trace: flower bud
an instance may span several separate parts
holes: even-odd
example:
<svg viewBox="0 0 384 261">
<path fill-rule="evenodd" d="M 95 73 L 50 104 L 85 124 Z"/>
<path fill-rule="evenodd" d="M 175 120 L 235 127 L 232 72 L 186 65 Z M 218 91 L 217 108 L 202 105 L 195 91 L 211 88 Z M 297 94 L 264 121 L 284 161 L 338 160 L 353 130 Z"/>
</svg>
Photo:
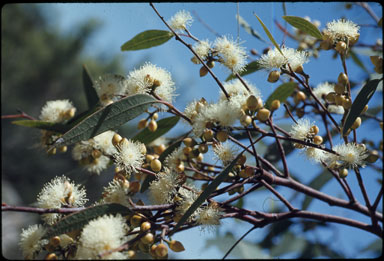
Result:
<svg viewBox="0 0 384 261">
<path fill-rule="evenodd" d="M 146 127 L 147 125 L 147 119 L 144 119 L 140 120 L 137 127 L 138 129 L 142 129 Z"/>
<path fill-rule="evenodd" d="M 314 137 L 314 143 L 318 145 L 322 144 L 323 140 L 323 138 L 322 137 L 317 135 L 317 136 Z"/>
<path fill-rule="evenodd" d="M 215 66 L 215 62 L 212 60 L 211 60 L 207 62 L 207 66 L 210 68 L 213 68 Z"/>
<path fill-rule="evenodd" d="M 319 131 L 319 130 L 318 126 L 314 125 L 310 128 L 310 132 L 312 135 L 316 135 Z"/>
<path fill-rule="evenodd" d="M 207 141 L 211 141 L 213 137 L 214 133 L 211 129 L 206 129 L 203 134 L 203 136 L 206 142 Z"/>
<path fill-rule="evenodd" d="M 334 87 L 334 89 L 336 93 L 341 95 L 344 94 L 345 90 L 345 85 L 340 83 L 337 83 Z"/>
<path fill-rule="evenodd" d="M 306 96 L 304 92 L 300 91 L 298 92 L 297 92 L 295 97 L 297 101 L 301 102 L 299 101 L 304 101 L 306 98 Z"/>
<path fill-rule="evenodd" d="M 199 73 L 200 75 L 200 77 L 202 77 L 208 74 L 208 69 L 204 66 L 203 65 L 200 69 Z"/>
<path fill-rule="evenodd" d="M 122 137 L 118 134 L 117 133 L 115 134 L 114 135 L 112 139 L 112 143 L 115 147 L 119 144 L 122 139 Z"/>
<path fill-rule="evenodd" d="M 157 246 L 155 250 L 156 255 L 159 257 L 165 257 L 168 253 L 168 249 L 166 245 L 162 243 L 161 243 L 158 245 Z"/>
<path fill-rule="evenodd" d="M 255 96 L 254 95 L 250 95 L 247 99 L 246 102 L 247 108 L 252 111 L 254 111 L 258 109 L 263 104 L 260 104 L 260 100 Z"/>
<path fill-rule="evenodd" d="M 188 137 L 184 139 L 183 138 L 183 143 L 188 147 L 192 147 L 194 144 L 195 143 L 193 139 L 189 137 Z"/>
<path fill-rule="evenodd" d="M 151 169 L 155 172 L 159 172 L 161 169 L 162 165 L 160 161 L 161 160 L 155 159 L 151 161 L 150 164 Z"/>
<path fill-rule="evenodd" d="M 225 131 L 220 131 L 216 134 L 216 138 L 221 142 L 225 142 L 228 138 L 228 133 Z"/>
<path fill-rule="evenodd" d="M 139 227 L 143 219 L 143 217 L 139 215 L 133 215 L 130 219 L 130 223 L 132 227 Z"/>
<path fill-rule="evenodd" d="M 152 132 L 155 132 L 156 131 L 158 126 L 157 127 L 157 123 L 156 121 L 152 119 L 149 123 L 148 125 L 148 129 Z"/>
<path fill-rule="evenodd" d="M 351 129 L 355 130 L 356 129 L 359 127 L 360 127 L 361 123 L 361 118 L 359 117 L 357 117 L 355 121 L 351 127 Z"/>
<path fill-rule="evenodd" d="M 334 103 L 335 101 L 335 93 L 333 92 L 329 92 L 331 93 L 328 93 L 325 97 L 326 100 L 330 103 Z"/>
<path fill-rule="evenodd" d="M 154 147 L 154 152 L 159 155 L 163 153 L 164 152 L 166 148 L 164 144 L 160 144 L 160 145 Z"/>
<path fill-rule="evenodd" d="M 341 95 L 337 94 L 336 96 L 335 94 L 335 103 L 336 105 L 340 105 L 341 106 L 344 100 L 344 97 Z"/>
<path fill-rule="evenodd" d="M 349 80 L 348 81 L 348 76 L 344 73 L 340 73 L 338 77 L 338 83 L 343 84 L 341 85 L 345 85 L 347 84 Z"/>
<path fill-rule="evenodd" d="M 343 41 L 339 41 L 336 45 L 335 49 L 341 54 L 342 54 L 346 51 L 347 47 L 346 43 Z"/>
<path fill-rule="evenodd" d="M 361 114 L 362 114 L 366 113 L 368 109 L 368 105 L 365 105 L 365 106 L 362 111 Z"/>
<path fill-rule="evenodd" d="M 150 230 L 151 226 L 151 223 L 147 221 L 146 221 L 142 223 L 141 223 L 140 227 L 140 231 L 142 232 L 146 232 L 146 231 Z"/>
<path fill-rule="evenodd" d="M 256 114 L 257 119 L 263 122 L 265 122 L 267 119 L 268 121 L 268 119 L 270 115 L 270 111 L 267 109 L 265 108 L 261 108 L 263 109 L 258 110 L 257 115 Z"/>
<path fill-rule="evenodd" d="M 271 71 L 268 76 L 268 80 L 267 78 L 268 82 L 269 82 L 273 83 L 278 81 L 280 77 L 280 72 L 278 71 Z"/>
<path fill-rule="evenodd" d="M 150 233 L 148 233 L 140 239 L 141 242 L 148 245 L 148 244 L 152 244 L 154 241 L 154 236 L 153 234 L 149 232 Z"/>
<path fill-rule="evenodd" d="M 182 243 L 178 241 L 174 240 L 172 240 L 169 242 L 169 246 L 172 251 L 177 252 L 181 252 L 185 250 L 185 249 Z"/>
<path fill-rule="evenodd" d="M 352 104 L 351 100 L 347 98 L 345 99 L 343 99 L 342 104 L 342 105 L 345 110 L 349 110 L 351 108 Z"/>
<path fill-rule="evenodd" d="M 245 127 L 250 125 L 252 121 L 252 118 L 248 115 L 242 115 L 240 119 L 240 123 L 244 126 L 245 126 Z"/>
<path fill-rule="evenodd" d="M 345 168 L 341 168 L 343 169 L 339 169 L 338 173 L 340 178 L 346 178 L 348 174 L 348 170 Z"/>
<path fill-rule="evenodd" d="M 277 100 L 273 100 L 271 103 L 271 109 L 272 111 L 277 110 L 280 106 L 280 101 L 276 99 Z"/>
<path fill-rule="evenodd" d="M 199 152 L 204 154 L 205 153 L 208 151 L 208 145 L 204 143 L 205 144 L 200 144 L 198 147 Z"/>
<path fill-rule="evenodd" d="M 372 150 L 374 151 L 371 151 L 369 155 L 366 159 L 366 160 L 368 163 L 372 163 L 376 162 L 379 158 L 379 154 L 377 150 Z"/>
<path fill-rule="evenodd" d="M 244 154 L 242 154 L 237 161 L 237 164 L 242 165 L 244 165 L 246 161 L 247 158 L 246 157 Z"/>
</svg>

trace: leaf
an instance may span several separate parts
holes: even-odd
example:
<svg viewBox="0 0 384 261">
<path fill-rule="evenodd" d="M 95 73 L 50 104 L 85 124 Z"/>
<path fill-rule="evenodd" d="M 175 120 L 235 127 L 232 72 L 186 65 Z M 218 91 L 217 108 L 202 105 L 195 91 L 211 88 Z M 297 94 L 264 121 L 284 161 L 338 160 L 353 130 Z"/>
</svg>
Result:
<svg viewBox="0 0 384 261">
<path fill-rule="evenodd" d="M 121 46 L 121 50 L 124 51 L 129 51 L 145 49 L 160 45 L 168 41 L 169 40 L 174 36 L 172 32 L 161 30 L 148 30 L 138 34 L 130 40 L 125 43 Z"/>
<path fill-rule="evenodd" d="M 259 33 L 252 28 L 240 15 L 236 15 L 236 17 L 238 21 L 240 26 L 243 27 L 246 32 L 255 37 L 261 41 L 265 43 L 266 41 L 261 37 Z"/>
<path fill-rule="evenodd" d="M 180 117 L 176 116 L 172 116 L 174 117 L 170 117 L 162 119 L 157 122 L 158 126 L 157 130 L 154 132 L 152 132 L 147 128 L 144 129 L 134 137 L 131 139 L 138 141 L 139 141 L 147 145 L 148 144 L 157 139 L 157 138 L 162 136 L 175 126 L 178 122 Z"/>
<path fill-rule="evenodd" d="M 294 27 L 318 39 L 322 40 L 323 38 L 322 34 L 317 27 L 310 22 L 303 18 L 295 16 L 283 16 L 282 18 Z"/>
<path fill-rule="evenodd" d="M 268 109 L 270 109 L 270 108 L 272 101 L 277 99 L 278 100 L 282 103 L 293 93 L 297 86 L 297 83 L 293 82 L 287 82 L 285 83 L 284 83 L 278 87 L 277 87 L 275 91 L 270 95 L 265 103 L 265 107 Z"/>
<path fill-rule="evenodd" d="M 328 183 L 333 177 L 328 171 L 329 170 L 325 170 L 314 178 L 308 185 L 310 187 L 319 191 L 322 187 Z M 308 208 L 313 199 L 313 197 L 307 196 L 304 199 L 302 206 L 302 209 L 305 210 Z"/>
<path fill-rule="evenodd" d="M 245 66 L 243 71 L 239 73 L 240 76 L 244 76 L 252 73 L 261 69 L 261 67 L 259 65 L 258 61 L 252 61 Z M 225 81 L 228 81 L 233 79 L 236 78 L 236 75 L 232 74 L 230 75 L 229 75 Z"/>
<path fill-rule="evenodd" d="M 171 232 L 171 234 L 175 233 L 181 225 L 183 225 L 185 222 L 194 212 L 200 205 L 204 203 L 204 201 L 208 198 L 225 179 L 234 166 L 241 155 L 243 153 L 239 153 L 239 155 L 221 172 L 206 188 L 199 196 L 196 200 L 189 208 L 184 214 Z"/>
<path fill-rule="evenodd" d="M 382 79 L 377 79 L 369 81 L 365 84 L 356 97 L 346 117 L 346 119 L 343 128 L 343 136 L 345 136 L 348 130 L 353 124 L 355 121 L 357 117 L 359 117 L 362 111 L 369 101 L 375 92 L 377 88 L 380 83 L 382 84 Z"/>
<path fill-rule="evenodd" d="M 275 40 L 274 39 L 272 35 L 259 17 L 255 14 L 254 14 L 262 26 L 268 37 L 273 44 L 280 53 L 285 57 L 279 46 Z"/>
<path fill-rule="evenodd" d="M 69 128 L 65 126 L 67 125 L 62 124 L 49 122 L 45 121 L 35 120 L 19 120 L 15 121 L 12 121 L 12 124 L 28 127 L 40 129 L 57 132 L 59 133 L 63 133 Z"/>
<path fill-rule="evenodd" d="M 383 246 L 382 243 L 382 239 L 378 239 L 376 240 L 375 240 L 366 246 L 364 248 L 360 250 L 361 253 L 368 252 L 373 252 L 378 255 L 380 255 L 382 254 L 382 250 Z"/>
<path fill-rule="evenodd" d="M 56 141 L 53 147 L 68 145 L 84 140 L 87 140 L 101 133 L 119 126 L 138 116 L 146 110 L 151 103 L 159 102 L 152 97 L 145 94 L 138 94 L 136 95 L 129 96 L 102 108 L 97 110 L 93 113 L 81 120 Z"/>
<path fill-rule="evenodd" d="M 352 59 L 355 63 L 357 65 L 361 68 L 367 73 L 369 73 L 369 72 L 366 68 L 362 62 L 358 57 L 356 54 L 356 53 L 351 50 L 350 49 L 349 53 Z"/>
<path fill-rule="evenodd" d="M 83 65 L 82 76 L 83 82 L 83 86 L 87 102 L 88 106 L 89 109 L 94 107 L 97 103 L 98 105 L 99 99 L 97 93 L 94 87 L 93 86 L 93 82 L 92 78 L 85 65 Z"/>
<path fill-rule="evenodd" d="M 118 213 L 124 215 L 130 214 L 133 212 L 128 208 L 119 204 L 111 203 L 113 204 L 105 204 L 87 208 L 83 210 L 76 213 L 71 214 L 65 217 L 60 220 L 46 231 L 44 238 L 50 238 L 54 236 L 60 235 L 74 230 L 80 229 L 90 221 L 98 217 L 102 216 L 106 214 L 111 214 L 113 215 Z"/>
</svg>

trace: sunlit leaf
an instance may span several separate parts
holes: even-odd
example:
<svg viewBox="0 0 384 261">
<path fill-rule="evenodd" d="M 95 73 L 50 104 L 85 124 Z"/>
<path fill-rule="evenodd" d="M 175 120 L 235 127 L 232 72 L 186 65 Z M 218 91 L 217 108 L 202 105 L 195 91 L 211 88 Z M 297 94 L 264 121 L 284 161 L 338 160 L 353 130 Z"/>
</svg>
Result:
<svg viewBox="0 0 384 261">
<path fill-rule="evenodd" d="M 297 86 L 297 83 L 293 82 L 287 82 L 285 83 L 284 83 L 275 89 L 275 90 L 268 98 L 265 103 L 265 107 L 268 109 L 270 109 L 271 104 L 273 100 L 278 100 L 282 103 L 293 93 Z"/>
<path fill-rule="evenodd" d="M 264 24 L 260 18 L 255 14 L 254 14 L 262 26 L 268 37 L 273 44 L 280 53 L 285 57 L 279 46 L 268 29 Z"/>
<path fill-rule="evenodd" d="M 294 27 L 309 35 L 321 40 L 323 39 L 323 37 L 321 33 L 317 27 L 310 22 L 303 18 L 295 16 L 283 16 L 282 18 Z"/>
<path fill-rule="evenodd" d="M 343 135 L 346 135 L 348 129 L 352 126 L 355 121 L 357 117 L 359 117 L 364 108 L 368 103 L 371 98 L 375 92 L 380 83 L 381 85 L 382 83 L 382 79 L 377 79 L 369 81 L 365 84 L 356 97 L 346 117 L 346 119 L 343 128 Z"/>
<path fill-rule="evenodd" d="M 252 73 L 257 71 L 261 69 L 261 67 L 259 65 L 258 61 L 253 61 L 249 63 L 244 67 L 244 70 L 239 73 L 240 76 L 244 76 Z M 236 78 L 236 75 L 232 74 L 230 75 L 229 75 L 225 81 L 228 81 L 233 79 Z"/>
<path fill-rule="evenodd" d="M 66 125 L 62 124 L 55 123 L 37 120 L 19 120 L 15 121 L 12 121 L 12 124 L 20 125 L 21 126 L 34 128 L 46 130 L 61 133 L 65 132 L 68 128 Z"/>
<path fill-rule="evenodd" d="M 151 132 L 148 128 L 143 129 L 143 130 L 131 139 L 138 141 L 139 141 L 147 145 L 158 138 L 162 136 L 175 126 L 178 122 L 180 117 L 176 116 L 172 116 L 174 117 L 170 117 L 159 120 L 157 123 L 158 126 L 156 131 L 155 132 Z"/>
<path fill-rule="evenodd" d="M 139 94 L 135 95 L 129 96 L 107 106 L 101 108 L 83 119 L 65 133 L 55 142 L 54 147 L 68 145 L 84 140 L 87 140 L 97 135 L 106 131 L 117 127 L 135 118 L 141 114 L 152 104 L 158 102 L 151 96 L 144 94 Z"/>
<path fill-rule="evenodd" d="M 65 217 L 58 221 L 58 222 L 48 229 L 43 238 L 48 238 L 59 235 L 75 230 L 80 229 L 90 221 L 98 217 L 102 216 L 106 214 L 117 214 L 119 213 L 123 215 L 131 214 L 132 213 L 130 209 L 122 205 L 113 203 L 114 204 L 105 204 L 87 208 L 83 210 L 76 213 L 71 214 Z"/>
<path fill-rule="evenodd" d="M 159 30 L 148 30 L 138 34 L 130 40 L 125 43 L 121 46 L 121 50 L 124 51 L 129 51 L 145 49 L 160 45 L 166 42 L 172 38 L 173 37 L 173 33 L 169 31 Z"/>
</svg>

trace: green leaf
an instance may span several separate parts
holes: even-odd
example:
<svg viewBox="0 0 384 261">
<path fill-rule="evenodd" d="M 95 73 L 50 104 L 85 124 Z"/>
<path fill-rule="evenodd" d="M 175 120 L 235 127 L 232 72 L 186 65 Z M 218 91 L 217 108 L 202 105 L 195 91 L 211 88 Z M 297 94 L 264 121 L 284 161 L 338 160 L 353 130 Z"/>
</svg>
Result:
<svg viewBox="0 0 384 261">
<path fill-rule="evenodd" d="M 255 14 L 254 14 L 262 26 L 268 37 L 273 44 L 280 53 L 285 57 L 276 41 L 274 39 L 272 35 L 259 17 Z"/>
<path fill-rule="evenodd" d="M 238 21 L 240 26 L 243 27 L 246 32 L 255 37 L 261 41 L 265 43 L 266 41 L 261 37 L 259 33 L 252 28 L 240 15 L 236 15 Z"/>
<path fill-rule="evenodd" d="M 310 22 L 303 18 L 295 16 L 283 16 L 282 18 L 294 27 L 318 39 L 322 40 L 323 38 L 322 34 L 317 27 Z"/>
<path fill-rule="evenodd" d="M 129 96 L 102 108 L 97 110 L 93 113 L 79 121 L 78 123 L 65 133 L 55 143 L 53 147 L 68 145 L 84 140 L 87 140 L 97 135 L 106 131 L 117 127 L 131 120 L 141 114 L 148 108 L 150 104 L 159 102 L 152 97 L 146 94 L 138 94 L 136 95 Z"/>
<path fill-rule="evenodd" d="M 355 121 L 357 117 L 359 117 L 362 111 L 369 101 L 375 92 L 377 88 L 380 83 L 382 84 L 382 79 L 376 79 L 370 81 L 365 84 L 358 94 L 353 103 L 346 117 L 346 119 L 343 128 L 343 136 L 345 136 L 348 130 L 353 124 Z"/>
<path fill-rule="evenodd" d="M 234 166 L 241 155 L 241 152 L 214 180 L 213 180 L 199 196 L 196 200 L 189 208 L 184 214 L 176 225 L 174 229 L 172 230 L 171 234 L 175 233 L 186 221 L 195 211 L 216 189 L 225 179 Z"/>
<path fill-rule="evenodd" d="M 325 185 L 333 178 L 333 175 L 328 172 L 328 170 L 325 170 L 314 178 L 308 185 L 310 187 L 319 191 Z M 313 197 L 307 196 L 304 199 L 302 206 L 302 209 L 305 210 L 308 208 L 313 199 Z"/>
<path fill-rule="evenodd" d="M 44 238 L 49 238 L 63 234 L 71 231 L 80 229 L 93 219 L 102 216 L 106 214 L 110 214 L 114 215 L 119 213 L 123 215 L 131 214 L 132 212 L 130 209 L 122 205 L 113 203 L 114 204 L 105 204 L 87 208 L 83 210 L 76 213 L 71 214 L 65 217 L 60 220 L 46 231 Z"/>
<path fill-rule="evenodd" d="M 308 241 L 303 238 L 295 236 L 292 232 L 288 232 L 283 235 L 283 236 L 280 242 L 271 248 L 270 252 L 271 256 L 275 257 L 279 257 L 284 254 L 292 252 L 295 252 L 300 253 L 305 247 Z"/>
<path fill-rule="evenodd" d="M 83 86 L 87 102 L 88 106 L 88 108 L 93 108 L 97 103 L 98 105 L 99 99 L 97 93 L 94 87 L 93 86 L 93 81 L 91 76 L 88 70 L 85 65 L 83 65 L 82 76 L 83 82 Z"/>
<path fill-rule="evenodd" d="M 265 103 L 265 107 L 268 109 L 270 109 L 270 108 L 272 101 L 277 99 L 278 100 L 282 103 L 293 93 L 297 86 L 297 83 L 293 82 L 287 82 L 285 83 L 284 83 L 278 87 L 277 87 L 275 91 L 270 95 Z"/>
<path fill-rule="evenodd" d="M 144 129 L 134 137 L 131 139 L 138 141 L 139 141 L 147 145 L 148 144 L 157 139 L 157 138 L 162 136 L 175 126 L 178 122 L 180 117 L 176 116 L 172 116 L 174 117 L 170 117 L 162 119 L 157 122 L 158 126 L 157 130 L 154 132 L 152 132 L 147 128 Z"/>
<path fill-rule="evenodd" d="M 259 65 L 258 61 L 253 61 L 249 63 L 245 66 L 245 67 L 243 71 L 239 73 L 240 76 L 244 76 L 252 73 L 261 69 L 261 67 Z M 236 78 L 236 75 L 232 74 L 230 75 L 229 75 L 225 81 L 228 81 L 233 79 Z"/>
<path fill-rule="evenodd" d="M 66 125 L 62 124 L 49 122 L 37 120 L 19 120 L 15 121 L 12 121 L 12 124 L 20 125 L 21 126 L 34 128 L 46 130 L 60 133 L 64 133 L 68 128 Z"/>
<path fill-rule="evenodd" d="M 172 38 L 173 37 L 173 33 L 168 31 L 160 30 L 148 30 L 138 34 L 130 40 L 125 43 L 121 46 L 121 50 L 124 51 L 129 51 L 145 49 L 160 45 L 166 42 Z"/>
</svg>

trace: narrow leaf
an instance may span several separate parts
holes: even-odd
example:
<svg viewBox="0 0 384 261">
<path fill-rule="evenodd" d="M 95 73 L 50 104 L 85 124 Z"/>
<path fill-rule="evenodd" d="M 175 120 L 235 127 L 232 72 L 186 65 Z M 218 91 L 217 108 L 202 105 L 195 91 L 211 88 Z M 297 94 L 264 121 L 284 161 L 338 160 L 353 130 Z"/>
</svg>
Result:
<svg viewBox="0 0 384 261">
<path fill-rule="evenodd" d="M 159 102 L 150 96 L 145 94 L 138 94 L 136 95 L 129 96 L 109 105 L 97 110 L 93 113 L 83 119 L 67 132 L 63 134 L 63 136 L 57 140 L 53 147 L 68 145 L 84 140 L 87 140 L 103 132 L 117 127 L 131 120 L 141 114 L 148 108 L 150 104 Z"/>
<path fill-rule="evenodd" d="M 132 212 L 130 209 L 122 205 L 113 203 L 114 204 L 105 204 L 87 208 L 83 210 L 76 213 L 71 214 L 65 217 L 60 220 L 54 225 L 48 229 L 43 238 L 50 238 L 54 236 L 60 235 L 71 231 L 80 229 L 90 221 L 98 217 L 102 216 L 106 214 L 110 214 L 114 215 L 119 213 L 123 215 L 131 214 Z"/>
<path fill-rule="evenodd" d="M 15 121 L 12 121 L 12 124 L 28 127 L 40 129 L 57 132 L 60 133 L 64 133 L 69 128 L 65 126 L 67 125 L 62 124 L 49 122 L 37 120 L 19 120 Z"/>
<path fill-rule="evenodd" d="M 157 139 L 157 138 L 162 136 L 175 126 L 178 122 L 180 117 L 176 116 L 172 116 L 174 117 L 170 117 L 162 119 L 157 122 L 158 126 L 157 130 L 155 132 L 151 132 L 148 128 L 146 128 L 139 133 L 134 137 L 131 139 L 138 141 L 139 141 L 147 145 L 148 144 Z"/>
<path fill-rule="evenodd" d="M 171 234 L 175 233 L 187 220 L 195 211 L 216 189 L 225 179 L 234 166 L 241 155 L 241 152 L 214 180 L 213 180 L 199 196 L 196 200 L 189 208 L 184 214 L 171 232 Z"/>
<path fill-rule="evenodd" d="M 375 79 L 366 83 L 360 91 L 354 101 L 349 112 L 348 112 L 343 128 L 343 136 L 345 136 L 348 130 L 353 124 L 357 117 L 359 117 L 362 111 L 369 101 L 375 92 L 377 88 L 380 83 L 382 84 L 382 79 Z"/>
<path fill-rule="evenodd" d="M 252 73 L 261 69 L 261 67 L 259 65 L 258 61 L 252 61 L 245 66 L 243 71 L 239 73 L 240 76 L 244 76 Z M 228 81 L 233 79 L 237 77 L 233 74 L 230 74 L 225 81 Z"/>
<path fill-rule="evenodd" d="M 266 41 L 261 37 L 259 33 L 252 28 L 240 15 L 236 15 L 238 21 L 240 26 L 243 27 L 246 32 L 255 37 L 261 41 L 265 43 Z"/>
<path fill-rule="evenodd" d="M 96 91 L 93 86 L 93 81 L 91 76 L 88 70 L 85 65 L 83 65 L 82 76 L 83 82 L 83 86 L 87 102 L 88 106 L 89 109 L 94 107 L 99 101 L 99 99 Z"/>
<path fill-rule="evenodd" d="M 317 27 L 310 22 L 303 18 L 295 16 L 283 16 L 282 18 L 294 27 L 300 30 L 305 33 L 309 34 L 309 35 L 321 40 L 323 39 L 323 37 L 321 33 Z"/>
<path fill-rule="evenodd" d="M 285 57 L 279 46 L 275 40 L 274 39 L 272 35 L 259 17 L 255 14 L 254 14 L 262 26 L 268 37 L 273 44 L 280 53 Z"/>
<path fill-rule="evenodd" d="M 325 185 L 333 178 L 333 175 L 332 175 L 326 170 L 315 177 L 308 185 L 310 187 L 319 191 Z M 302 207 L 303 210 L 306 210 L 309 206 L 313 199 L 313 197 L 307 196 L 306 196 L 303 202 Z"/>
<path fill-rule="evenodd" d="M 121 50 L 124 51 L 129 51 L 145 49 L 160 45 L 166 42 L 172 38 L 173 36 L 172 32 L 161 30 L 148 30 L 138 34 L 130 40 L 125 43 L 121 46 Z"/>
<path fill-rule="evenodd" d="M 275 91 L 270 95 L 265 103 L 265 107 L 268 109 L 270 108 L 272 101 L 277 99 L 278 100 L 282 103 L 293 93 L 297 86 L 297 83 L 293 82 L 286 82 L 288 83 L 284 83 L 278 87 L 277 87 Z"/>
</svg>

